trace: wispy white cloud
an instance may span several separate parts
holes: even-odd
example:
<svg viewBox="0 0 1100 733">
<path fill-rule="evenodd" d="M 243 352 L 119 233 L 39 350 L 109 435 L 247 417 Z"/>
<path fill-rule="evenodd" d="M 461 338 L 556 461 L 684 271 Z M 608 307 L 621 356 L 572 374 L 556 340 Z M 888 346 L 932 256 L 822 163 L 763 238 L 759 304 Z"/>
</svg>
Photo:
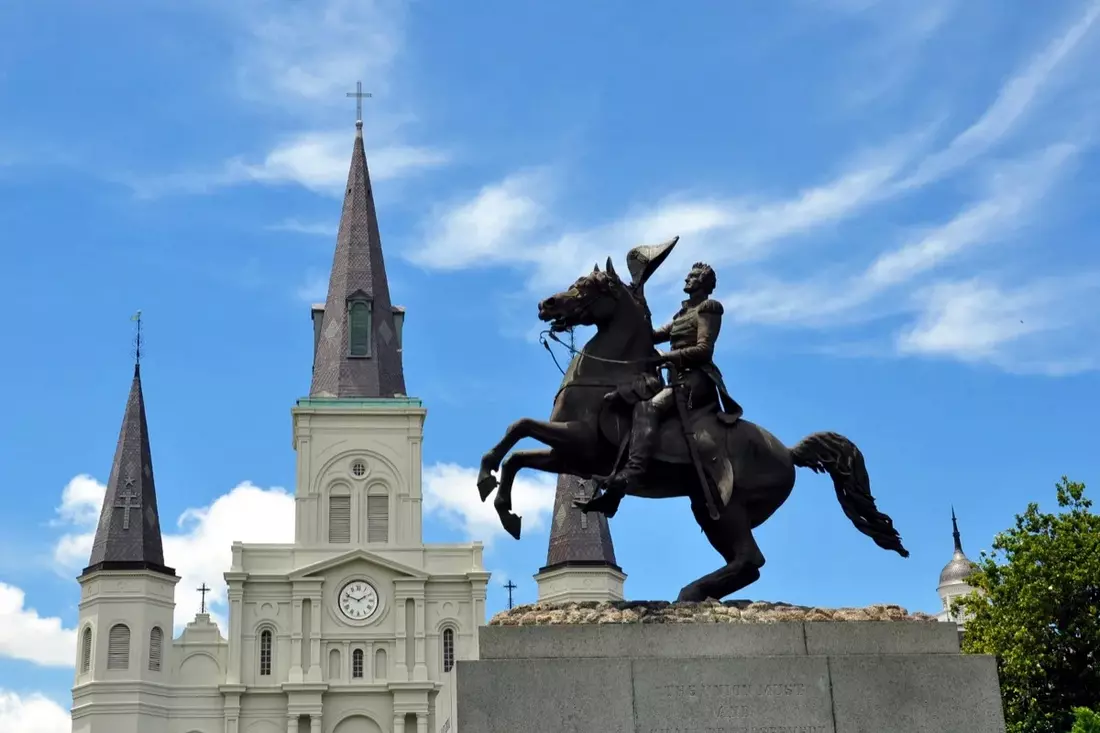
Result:
<svg viewBox="0 0 1100 733">
<path fill-rule="evenodd" d="M 903 187 L 919 187 L 949 174 L 991 149 L 1011 134 L 1034 108 L 1054 75 L 1065 68 L 1100 17 L 1100 1 L 1093 0 L 1086 5 L 1081 15 L 1057 37 L 1002 85 L 996 97 L 980 118 L 955 137 L 942 151 L 928 157 L 908 178 L 898 184 Z"/>
<path fill-rule="evenodd" d="M 303 222 L 295 218 L 289 218 L 267 227 L 268 231 L 277 231 L 295 233 L 310 236 L 315 236 L 334 237 L 337 232 L 337 224 L 332 222 Z"/>
<path fill-rule="evenodd" d="M 1006 288 L 980 278 L 963 281 L 938 283 L 915 295 L 921 311 L 915 323 L 898 334 L 896 345 L 899 352 L 905 354 L 956 359 L 967 362 L 987 362 L 1013 372 L 1046 374 L 1055 376 L 1093 370 L 1100 367 L 1100 309 L 1095 308 L 1100 294 L 1100 272 L 1081 275 L 1042 278 L 1014 288 Z"/>
</svg>

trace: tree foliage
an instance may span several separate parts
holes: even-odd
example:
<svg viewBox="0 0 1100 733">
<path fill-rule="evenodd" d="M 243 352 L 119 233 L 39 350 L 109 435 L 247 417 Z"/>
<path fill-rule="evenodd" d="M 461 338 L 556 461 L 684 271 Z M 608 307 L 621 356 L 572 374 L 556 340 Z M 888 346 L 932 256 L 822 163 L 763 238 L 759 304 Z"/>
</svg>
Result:
<svg viewBox="0 0 1100 733">
<path fill-rule="evenodd" d="M 1100 733 L 1100 715 L 1087 708 L 1078 708 L 1074 711 L 1075 715 L 1075 721 L 1070 733 Z"/>
<path fill-rule="evenodd" d="M 1075 708 L 1100 709 L 1100 515 L 1090 512 L 1091 501 L 1084 496 L 1085 485 L 1063 478 L 1056 488 L 1059 513 L 1042 513 L 1034 502 L 1016 518 L 1015 526 L 997 535 L 990 554 L 984 553 L 967 582 L 978 591 L 956 602 L 956 608 L 968 617 L 963 640 L 964 652 L 996 655 L 1008 733 L 1066 733 L 1074 724 Z"/>
</svg>

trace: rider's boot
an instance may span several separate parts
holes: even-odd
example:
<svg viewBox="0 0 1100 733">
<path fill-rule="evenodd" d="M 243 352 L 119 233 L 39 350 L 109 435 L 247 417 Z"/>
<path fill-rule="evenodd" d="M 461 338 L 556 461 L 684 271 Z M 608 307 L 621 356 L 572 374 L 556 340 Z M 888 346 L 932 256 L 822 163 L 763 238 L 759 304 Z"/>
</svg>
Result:
<svg viewBox="0 0 1100 733">
<path fill-rule="evenodd" d="M 627 458 L 623 468 L 608 478 L 604 485 L 605 490 L 609 493 L 625 494 L 629 488 L 636 486 L 644 476 L 656 447 L 660 415 L 656 405 L 651 401 L 640 401 L 633 407 L 632 426 Z"/>
</svg>

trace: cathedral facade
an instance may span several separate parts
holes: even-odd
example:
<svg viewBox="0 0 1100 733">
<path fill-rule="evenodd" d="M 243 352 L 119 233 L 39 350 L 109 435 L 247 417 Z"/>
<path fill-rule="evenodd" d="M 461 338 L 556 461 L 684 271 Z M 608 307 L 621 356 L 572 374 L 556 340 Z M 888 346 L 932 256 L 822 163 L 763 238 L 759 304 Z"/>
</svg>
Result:
<svg viewBox="0 0 1100 733">
<path fill-rule="evenodd" d="M 297 454 L 295 541 L 286 545 L 233 544 L 231 568 L 225 573 L 229 605 L 227 639 L 207 613 L 200 614 L 174 639 L 174 589 L 179 579 L 164 559 L 140 368 L 135 371 L 89 564 L 80 577 L 81 594 L 72 714 L 74 733 L 446 733 L 455 731 L 454 669 L 456 660 L 477 658 L 479 626 L 484 623 L 486 582 L 481 543 L 425 545 L 422 539 L 421 449 L 426 411 L 419 400 L 406 395 L 400 346 L 405 311 L 391 305 L 360 122 L 357 130 L 326 302 L 313 307 L 314 355 L 311 393 L 292 408 L 293 445 Z"/>
</svg>

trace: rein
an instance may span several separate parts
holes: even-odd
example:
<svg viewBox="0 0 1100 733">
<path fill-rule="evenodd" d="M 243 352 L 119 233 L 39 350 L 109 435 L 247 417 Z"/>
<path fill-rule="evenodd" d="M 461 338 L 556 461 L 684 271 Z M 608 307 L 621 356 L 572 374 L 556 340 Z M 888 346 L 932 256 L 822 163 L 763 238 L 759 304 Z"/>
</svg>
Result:
<svg viewBox="0 0 1100 733">
<path fill-rule="evenodd" d="M 644 365 L 648 363 L 649 359 L 622 360 L 606 358 L 584 353 L 576 349 L 572 346 L 563 342 L 553 330 L 548 329 L 540 332 L 539 337 L 540 342 L 552 357 L 555 365 L 563 375 L 565 374 L 552 350 L 546 337 L 554 341 L 563 347 L 570 353 L 575 356 L 579 356 L 603 363 L 628 366 L 635 365 Z"/>
</svg>

